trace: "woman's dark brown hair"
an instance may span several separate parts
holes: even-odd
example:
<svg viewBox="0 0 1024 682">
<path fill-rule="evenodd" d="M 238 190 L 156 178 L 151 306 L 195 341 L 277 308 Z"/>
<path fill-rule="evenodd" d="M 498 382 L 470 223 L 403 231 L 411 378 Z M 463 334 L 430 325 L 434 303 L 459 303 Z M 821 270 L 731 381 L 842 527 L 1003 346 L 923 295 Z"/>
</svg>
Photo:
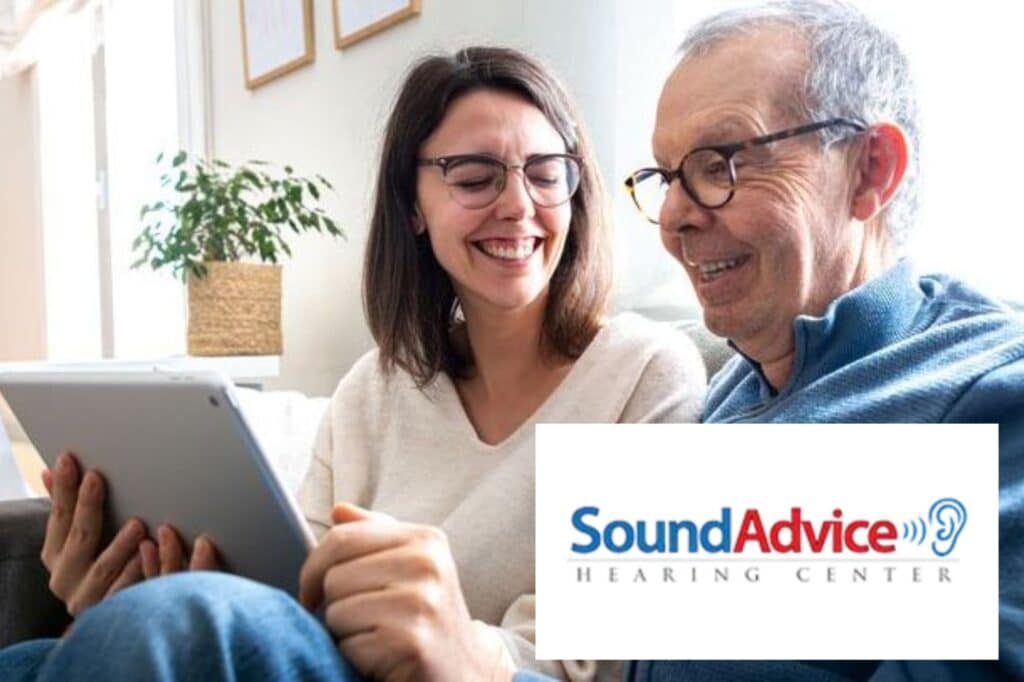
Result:
<svg viewBox="0 0 1024 682">
<path fill-rule="evenodd" d="M 598 330 L 607 301 L 611 276 L 602 189 L 590 146 L 574 106 L 560 83 L 535 60 L 517 51 L 505 48 L 469 47 L 451 55 L 423 57 L 406 76 L 389 119 L 384 139 L 363 274 L 363 296 L 369 327 L 379 347 L 381 366 L 387 374 L 400 366 L 423 387 L 443 371 L 453 378 L 464 378 L 473 361 L 455 346 L 450 334 L 459 304 L 451 281 L 434 256 L 426 233 L 417 236 L 414 224 L 418 155 L 423 142 L 439 125 L 449 106 L 459 97 L 478 90 L 493 90 L 517 94 L 538 108 L 562 138 L 568 151 L 583 158 L 580 186 L 571 201 L 572 215 L 563 253 L 551 280 L 543 327 L 543 341 L 549 350 L 573 358 L 579 357 Z"/>
</svg>

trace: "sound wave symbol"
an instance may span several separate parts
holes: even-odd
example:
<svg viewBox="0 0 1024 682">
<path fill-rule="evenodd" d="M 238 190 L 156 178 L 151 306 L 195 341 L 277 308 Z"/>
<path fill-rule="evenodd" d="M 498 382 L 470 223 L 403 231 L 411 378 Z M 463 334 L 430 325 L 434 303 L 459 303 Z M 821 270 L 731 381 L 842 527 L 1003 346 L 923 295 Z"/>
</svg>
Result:
<svg viewBox="0 0 1024 682">
<path fill-rule="evenodd" d="M 920 517 L 903 523 L 903 533 L 902 538 L 907 540 L 912 543 L 920 545 L 925 541 L 927 534 L 927 523 Z"/>
</svg>

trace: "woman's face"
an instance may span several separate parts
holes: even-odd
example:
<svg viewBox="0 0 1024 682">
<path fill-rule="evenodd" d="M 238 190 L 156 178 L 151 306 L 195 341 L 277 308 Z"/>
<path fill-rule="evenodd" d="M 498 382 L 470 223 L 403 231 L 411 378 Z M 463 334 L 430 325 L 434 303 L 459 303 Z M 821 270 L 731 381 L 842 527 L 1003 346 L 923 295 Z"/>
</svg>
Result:
<svg viewBox="0 0 1024 682">
<path fill-rule="evenodd" d="M 417 183 L 418 230 L 426 230 L 435 257 L 448 274 L 464 310 L 516 310 L 545 297 L 551 277 L 561 257 L 571 217 L 571 202 L 548 208 L 536 205 L 527 192 L 521 169 L 509 170 L 504 187 L 494 202 L 482 208 L 466 208 L 453 200 L 440 168 L 433 166 L 419 167 Z M 536 155 L 566 152 L 563 140 L 539 109 L 514 94 L 482 89 L 463 96 L 451 104 L 437 129 L 424 141 L 419 154 L 420 159 L 472 154 L 490 156 L 512 166 L 520 166 Z"/>
</svg>

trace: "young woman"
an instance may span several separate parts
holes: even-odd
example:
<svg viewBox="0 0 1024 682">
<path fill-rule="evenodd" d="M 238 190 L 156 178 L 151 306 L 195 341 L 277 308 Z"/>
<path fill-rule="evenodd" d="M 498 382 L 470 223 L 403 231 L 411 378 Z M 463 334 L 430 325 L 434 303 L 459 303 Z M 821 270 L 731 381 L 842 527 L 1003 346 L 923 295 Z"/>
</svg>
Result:
<svg viewBox="0 0 1024 682">
<path fill-rule="evenodd" d="M 558 82 L 534 60 L 510 49 L 472 48 L 419 61 L 400 90 L 385 136 L 364 271 L 364 296 L 369 324 L 378 345 L 343 377 L 324 419 L 299 499 L 320 540 L 300 575 L 302 603 L 323 610 L 326 630 L 284 596 L 236 577 L 197 573 L 147 582 L 91 607 L 44 663 L 43 672 L 128 666 L 147 675 L 312 677 L 346 680 L 348 663 L 367 679 L 506 680 L 519 668 L 585 680 L 599 674 L 595 662 L 538 663 L 533 656 L 534 579 L 533 426 L 540 422 L 694 421 L 699 416 L 705 380 L 700 357 L 688 341 L 633 316 L 604 317 L 610 279 L 601 187 L 592 152 L 574 107 Z M 137 535 L 122 542 L 127 551 L 100 559 L 123 570 L 107 570 L 99 583 L 89 568 L 96 555 L 79 558 L 81 580 L 58 593 L 80 610 L 137 578 L 186 568 L 185 555 L 171 528 L 160 528 L 156 544 Z M 65 509 L 79 482 L 74 463 L 52 475 Z M 193 550 L 192 568 L 213 567 L 213 548 L 201 541 Z M 61 558 L 51 552 L 50 571 L 63 576 Z M 47 536 L 48 547 L 63 546 L 63 538 Z M 142 624 L 131 614 L 148 613 Z"/>
</svg>

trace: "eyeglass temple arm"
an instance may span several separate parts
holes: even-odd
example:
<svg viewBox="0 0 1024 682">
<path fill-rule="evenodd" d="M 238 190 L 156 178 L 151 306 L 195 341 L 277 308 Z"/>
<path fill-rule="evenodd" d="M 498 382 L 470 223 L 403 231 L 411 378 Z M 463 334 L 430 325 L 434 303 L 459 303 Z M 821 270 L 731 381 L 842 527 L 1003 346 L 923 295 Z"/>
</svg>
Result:
<svg viewBox="0 0 1024 682">
<path fill-rule="evenodd" d="M 867 126 L 862 123 L 847 118 L 834 118 L 824 121 L 813 123 L 755 138 L 731 145 L 724 146 L 734 152 L 754 146 L 758 146 L 835 126 L 845 126 L 861 132 L 867 130 Z"/>
</svg>

